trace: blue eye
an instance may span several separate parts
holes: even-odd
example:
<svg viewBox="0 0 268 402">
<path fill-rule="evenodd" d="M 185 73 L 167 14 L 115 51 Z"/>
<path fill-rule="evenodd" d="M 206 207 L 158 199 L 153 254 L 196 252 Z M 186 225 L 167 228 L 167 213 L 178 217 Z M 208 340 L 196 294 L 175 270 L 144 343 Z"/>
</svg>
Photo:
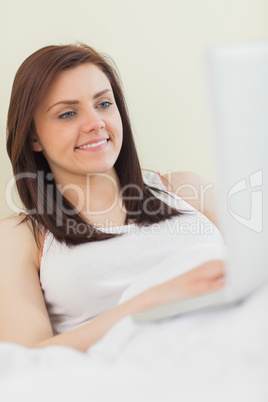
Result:
<svg viewBox="0 0 268 402">
<path fill-rule="evenodd" d="M 100 108 L 105 109 L 109 108 L 112 104 L 111 102 L 107 101 L 101 103 L 97 106 Z"/>
<path fill-rule="evenodd" d="M 74 116 L 75 112 L 71 111 L 67 111 L 69 112 L 66 112 L 62 114 L 57 118 L 61 119 L 70 119 Z"/>
</svg>

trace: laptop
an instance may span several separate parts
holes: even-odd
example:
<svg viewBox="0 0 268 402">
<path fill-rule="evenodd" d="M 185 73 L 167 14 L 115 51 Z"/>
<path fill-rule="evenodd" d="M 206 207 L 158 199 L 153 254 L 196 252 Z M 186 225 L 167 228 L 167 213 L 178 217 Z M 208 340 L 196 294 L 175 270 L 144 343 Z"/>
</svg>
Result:
<svg viewBox="0 0 268 402">
<path fill-rule="evenodd" d="M 225 266 L 227 285 L 219 291 L 206 294 L 179 302 L 164 305 L 153 309 L 138 313 L 132 316 L 135 322 L 146 322 L 158 320 L 201 309 L 224 306 L 242 301 L 249 295 L 268 281 L 268 95 L 268 41 L 229 45 L 212 48 L 207 54 L 205 65 L 209 104 L 213 130 L 214 161 L 216 172 L 216 187 L 219 227 L 224 239 L 227 251 Z M 169 258 L 161 264 L 160 269 L 166 269 L 179 262 L 176 255 Z"/>
</svg>

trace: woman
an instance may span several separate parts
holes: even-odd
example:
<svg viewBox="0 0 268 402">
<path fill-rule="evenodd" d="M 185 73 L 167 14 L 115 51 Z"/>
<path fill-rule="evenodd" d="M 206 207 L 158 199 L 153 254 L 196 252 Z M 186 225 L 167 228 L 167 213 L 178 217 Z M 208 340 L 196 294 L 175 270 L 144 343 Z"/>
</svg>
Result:
<svg viewBox="0 0 268 402">
<path fill-rule="evenodd" d="M 0 340 L 37 348 L 49 345 L 66 345 L 84 352 L 97 341 L 117 322 L 125 316 L 171 301 L 218 289 L 222 286 L 223 269 L 220 261 L 209 262 L 174 280 L 153 288 L 120 305 L 118 301 L 124 290 L 141 274 L 172 253 L 198 242 L 222 244 L 222 238 L 213 223 L 213 211 L 209 208 L 207 214 L 210 220 L 180 198 L 165 190 L 163 183 L 165 179 L 153 173 L 142 173 L 135 147 L 123 94 L 116 72 L 103 56 L 91 48 L 81 45 L 49 46 L 39 50 L 27 58 L 18 70 L 13 85 L 8 116 L 7 150 L 12 164 L 17 186 L 24 208 L 20 215 L 1 222 L 0 233 Z M 170 177 L 176 189 L 187 182 L 195 186 L 200 184 L 199 175 L 179 173 Z M 192 234 L 191 227 L 202 222 L 209 230 Z"/>
</svg>

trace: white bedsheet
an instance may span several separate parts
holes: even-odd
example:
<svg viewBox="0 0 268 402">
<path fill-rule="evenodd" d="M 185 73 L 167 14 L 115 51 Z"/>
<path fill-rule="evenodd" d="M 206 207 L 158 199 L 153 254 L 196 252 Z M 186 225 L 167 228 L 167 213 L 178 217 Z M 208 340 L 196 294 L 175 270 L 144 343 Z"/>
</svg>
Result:
<svg viewBox="0 0 268 402">
<path fill-rule="evenodd" d="M 198 312 L 155 323 L 138 325 L 129 317 L 123 320 L 107 333 L 105 337 L 84 354 L 70 348 L 53 346 L 37 350 L 32 350 L 21 346 L 8 343 L 0 343 L 0 402 L 63 401 L 124 401 L 128 402 L 141 401 L 225 402 L 229 401 L 268 402 L 268 283 L 254 293 L 241 304 L 220 310 Z M 127 291 L 122 300 L 137 292 L 137 284 Z M 158 280 L 156 274 L 155 281 L 164 279 L 159 271 Z M 166 276 L 173 276 L 176 271 L 170 272 Z"/>
</svg>

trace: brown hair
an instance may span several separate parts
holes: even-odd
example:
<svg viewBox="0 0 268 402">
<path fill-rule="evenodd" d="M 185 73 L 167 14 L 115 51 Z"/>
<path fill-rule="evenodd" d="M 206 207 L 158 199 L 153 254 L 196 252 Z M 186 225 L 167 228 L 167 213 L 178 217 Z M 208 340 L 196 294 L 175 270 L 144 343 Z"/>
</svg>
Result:
<svg viewBox="0 0 268 402">
<path fill-rule="evenodd" d="M 131 126 L 125 101 L 118 74 L 106 56 L 102 55 L 87 45 L 81 44 L 59 46 L 55 45 L 45 47 L 30 55 L 22 64 L 16 74 L 13 85 L 8 113 L 7 134 L 7 151 L 11 161 L 19 195 L 28 213 L 27 219 L 31 219 L 36 240 L 38 228 L 44 227 L 51 231 L 58 241 L 71 245 L 92 241 L 108 239 L 116 235 L 103 232 L 91 226 L 66 198 L 61 194 L 62 203 L 57 203 L 59 191 L 53 179 L 51 183 L 51 170 L 42 152 L 33 152 L 30 139 L 35 132 L 33 117 L 37 107 L 56 75 L 64 70 L 74 68 L 84 63 L 91 63 L 97 66 L 107 77 L 111 85 L 119 112 L 121 116 L 123 128 L 123 141 L 120 153 L 114 166 L 122 188 L 126 187 L 124 194 L 124 203 L 127 213 L 125 224 L 134 219 L 137 225 L 147 225 L 159 222 L 184 213 L 160 201 L 151 190 L 162 191 L 144 183 L 140 165 L 135 146 Z M 76 231 L 68 232 L 67 223 L 70 218 L 75 221 L 76 225 L 86 225 L 83 233 Z M 137 197 L 135 187 L 142 190 L 143 197 Z M 40 196 L 44 207 L 40 211 Z M 142 208 L 146 201 L 147 213 Z M 60 225 L 57 220 L 57 216 L 61 216 Z"/>
</svg>

